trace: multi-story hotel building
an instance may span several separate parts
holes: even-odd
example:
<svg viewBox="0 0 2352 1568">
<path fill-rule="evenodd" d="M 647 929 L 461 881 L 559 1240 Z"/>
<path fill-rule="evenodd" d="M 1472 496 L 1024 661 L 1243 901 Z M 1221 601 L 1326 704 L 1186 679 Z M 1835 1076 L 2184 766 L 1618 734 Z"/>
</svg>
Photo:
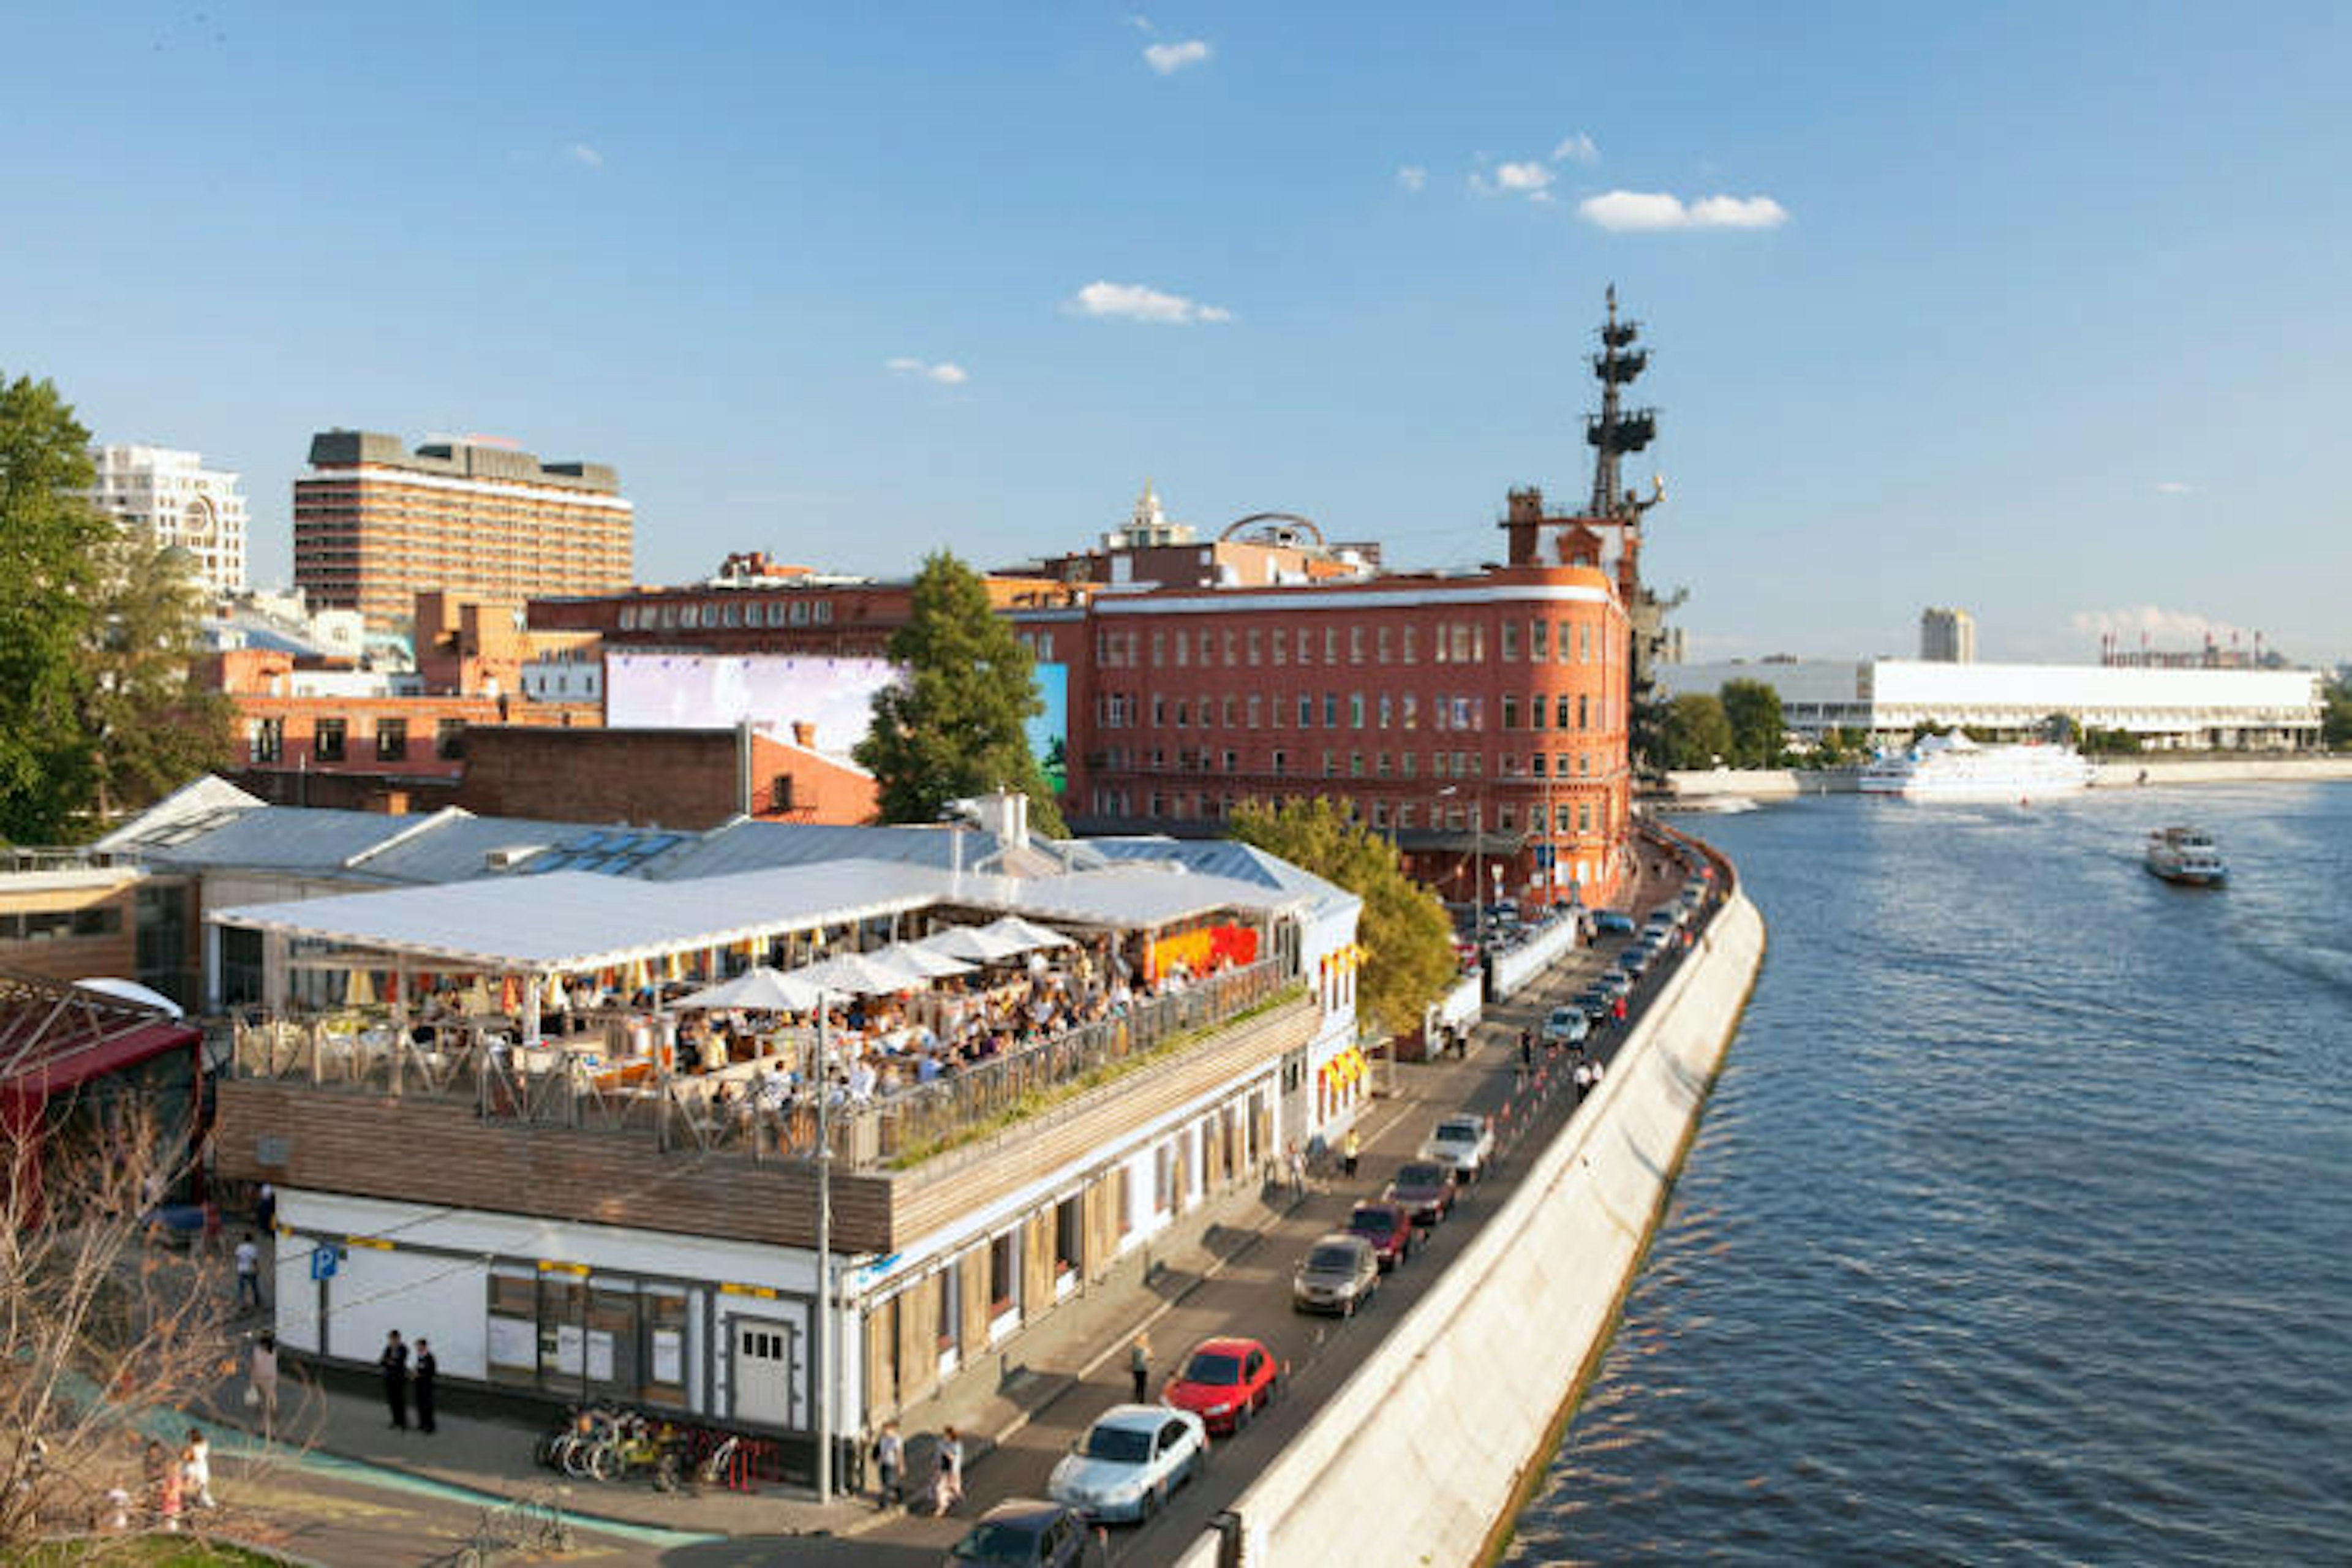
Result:
<svg viewBox="0 0 2352 1568">
<path fill-rule="evenodd" d="M 1970 612 L 1957 608 L 1929 607 L 1921 614 L 1919 659 L 1928 662 L 1969 664 L 1976 662 L 1976 626 Z"/>
<path fill-rule="evenodd" d="M 194 562 L 197 579 L 206 592 L 227 596 L 246 588 L 247 512 L 236 474 L 205 468 L 200 453 L 142 445 L 105 445 L 91 450 L 96 474 L 89 496 L 98 508 L 151 538 L 157 546 L 181 549 Z"/>
<path fill-rule="evenodd" d="M 393 625 L 407 615 L 419 590 L 445 589 L 467 597 L 519 601 L 534 595 L 611 593 L 627 588 L 632 577 L 633 506 L 620 496 L 616 471 L 605 465 L 577 461 L 544 464 L 529 453 L 499 446 L 458 442 L 427 444 L 409 452 L 395 436 L 338 429 L 314 436 L 309 456 L 312 472 L 294 484 L 295 580 L 316 607 L 359 609 L 374 625 Z"/>
</svg>

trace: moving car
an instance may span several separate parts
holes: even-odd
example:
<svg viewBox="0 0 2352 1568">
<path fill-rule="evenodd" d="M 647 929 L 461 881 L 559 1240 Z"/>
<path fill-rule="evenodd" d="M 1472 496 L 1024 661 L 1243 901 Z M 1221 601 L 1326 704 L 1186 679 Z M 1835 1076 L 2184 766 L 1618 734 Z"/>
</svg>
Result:
<svg viewBox="0 0 2352 1568">
<path fill-rule="evenodd" d="M 1230 1434 L 1247 1425 L 1251 1417 L 1275 1396 L 1279 1374 L 1278 1364 L 1262 1342 L 1251 1339 L 1219 1337 L 1207 1340 L 1197 1345 L 1162 1391 L 1163 1404 L 1198 1415 L 1210 1434 Z"/>
<path fill-rule="evenodd" d="M 1611 1016 L 1615 997 L 1605 985 L 1597 980 L 1582 988 L 1574 999 L 1574 1005 L 1581 1010 L 1591 1024 L 1598 1024 Z"/>
<path fill-rule="evenodd" d="M 1053 1501 L 1012 1498 L 989 1510 L 950 1550 L 947 1559 L 948 1568 L 981 1563 L 991 1568 L 1076 1568 L 1085 1560 L 1086 1532 L 1083 1520 L 1073 1510 Z"/>
<path fill-rule="evenodd" d="M 1595 984 L 1606 993 L 1612 1002 L 1630 994 L 1633 985 L 1633 976 L 1622 969 L 1613 967 L 1603 972 Z"/>
<path fill-rule="evenodd" d="M 1613 910 L 1601 910 L 1592 916 L 1596 931 L 1604 934 L 1630 934 L 1636 929 L 1630 913 Z"/>
<path fill-rule="evenodd" d="M 1364 1238 L 1350 1232 L 1335 1232 L 1318 1238 L 1294 1273 L 1293 1305 L 1298 1310 L 1336 1312 L 1349 1318 L 1376 1292 L 1381 1272 L 1377 1253 Z"/>
<path fill-rule="evenodd" d="M 1346 1228 L 1372 1246 L 1382 1271 L 1391 1269 L 1410 1258 L 1417 1235 L 1412 1213 L 1400 1204 L 1385 1201 L 1371 1201 L 1356 1204 Z"/>
<path fill-rule="evenodd" d="M 1494 1135 L 1486 1119 L 1475 1113 L 1455 1113 L 1442 1118 L 1418 1150 L 1419 1158 L 1449 1165 L 1463 1182 L 1478 1180 L 1494 1152 Z"/>
<path fill-rule="evenodd" d="M 1171 1491 L 1198 1475 L 1205 1460 L 1207 1434 L 1200 1415 L 1163 1405 L 1117 1405 L 1098 1417 L 1054 1468 L 1048 1482 L 1049 1496 L 1089 1520 L 1108 1522 L 1145 1521 L 1163 1506 Z"/>
<path fill-rule="evenodd" d="M 1566 1046 L 1580 1045 L 1586 1039 L 1591 1028 L 1590 1008 L 1581 996 L 1577 1004 L 1553 1008 L 1543 1025 L 1542 1036 L 1548 1042 Z"/>
<path fill-rule="evenodd" d="M 1383 1199 L 1405 1207 L 1416 1225 L 1425 1227 L 1435 1225 L 1448 1215 L 1458 1195 L 1458 1185 L 1452 1168 L 1433 1162 L 1418 1161 L 1403 1165 L 1383 1192 Z"/>
</svg>

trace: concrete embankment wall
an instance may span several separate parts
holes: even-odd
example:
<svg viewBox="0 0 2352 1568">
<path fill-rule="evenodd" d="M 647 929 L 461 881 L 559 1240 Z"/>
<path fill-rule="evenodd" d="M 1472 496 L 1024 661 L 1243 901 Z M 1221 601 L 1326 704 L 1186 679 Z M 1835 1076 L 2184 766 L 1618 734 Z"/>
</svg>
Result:
<svg viewBox="0 0 2352 1568">
<path fill-rule="evenodd" d="M 1764 925 L 1752 905 L 1736 894 L 1651 1007 L 1595 1098 L 1548 1147 L 1518 1156 L 1530 1163 L 1505 1205 L 1307 1427 L 1235 1502 L 1245 1564 L 1473 1564 L 1515 1505 L 1528 1469 L 1547 1462 L 1556 1421 L 1584 1370 L 1600 1352 L 1730 1038 L 1764 950 Z M 1218 1537 L 1209 1534 L 1181 1560 L 1205 1568 L 1218 1562 Z"/>
</svg>

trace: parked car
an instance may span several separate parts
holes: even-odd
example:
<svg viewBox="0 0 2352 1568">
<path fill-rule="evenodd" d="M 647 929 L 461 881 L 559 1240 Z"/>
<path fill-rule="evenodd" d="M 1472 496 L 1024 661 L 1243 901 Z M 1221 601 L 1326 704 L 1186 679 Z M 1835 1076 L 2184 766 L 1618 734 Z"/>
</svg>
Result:
<svg viewBox="0 0 2352 1568">
<path fill-rule="evenodd" d="M 1644 973 L 1654 961 L 1657 952 L 1656 946 L 1645 939 L 1629 944 L 1615 957 L 1614 965 L 1620 971 L 1637 979 Z"/>
<path fill-rule="evenodd" d="M 1249 1339 L 1221 1337 L 1206 1340 L 1195 1347 L 1162 1391 L 1163 1404 L 1199 1415 L 1209 1434 L 1230 1434 L 1247 1425 L 1252 1416 L 1274 1398 L 1279 1376 L 1278 1365 L 1263 1342 Z"/>
<path fill-rule="evenodd" d="M 1420 1158 L 1449 1165 L 1461 1182 L 1477 1181 L 1493 1156 L 1495 1140 L 1492 1130 L 1485 1116 L 1458 1112 L 1441 1118 L 1418 1151 Z"/>
<path fill-rule="evenodd" d="M 1445 1218 L 1458 1197 L 1458 1184 L 1451 1167 L 1433 1162 L 1418 1161 L 1403 1165 L 1383 1192 L 1383 1199 L 1405 1207 L 1417 1226 L 1427 1227 Z"/>
<path fill-rule="evenodd" d="M 1204 1463 L 1207 1443 L 1206 1428 L 1200 1415 L 1162 1405 L 1117 1405 L 1098 1417 L 1055 1466 L 1049 1479 L 1048 1495 L 1093 1521 L 1140 1521 L 1157 1512 L 1175 1489 L 1197 1476 Z"/>
<path fill-rule="evenodd" d="M 1293 1305 L 1298 1310 L 1335 1312 L 1350 1318 L 1377 1290 L 1381 1271 L 1377 1253 L 1364 1238 L 1350 1232 L 1335 1232 L 1318 1238 L 1294 1273 Z"/>
<path fill-rule="evenodd" d="M 1053 1501 L 1013 1498 L 992 1507 L 950 1550 L 947 1558 L 947 1568 L 982 1563 L 990 1568 L 1076 1568 L 1083 1562 L 1087 1544 L 1085 1522 L 1074 1510 Z"/>
<path fill-rule="evenodd" d="M 1612 910 L 1602 910 L 1595 912 L 1593 919 L 1596 931 L 1604 934 L 1631 934 L 1636 927 L 1629 912 Z"/>
<path fill-rule="evenodd" d="M 1386 1271 L 1409 1259 L 1417 1235 L 1412 1213 L 1401 1204 L 1386 1201 L 1371 1201 L 1356 1204 L 1346 1228 L 1372 1246 L 1381 1269 Z"/>
<path fill-rule="evenodd" d="M 1543 1038 L 1551 1044 L 1572 1047 L 1583 1043 L 1590 1032 L 1591 1023 L 1587 1006 L 1580 997 L 1577 1004 L 1552 1008 L 1542 1028 Z"/>
</svg>

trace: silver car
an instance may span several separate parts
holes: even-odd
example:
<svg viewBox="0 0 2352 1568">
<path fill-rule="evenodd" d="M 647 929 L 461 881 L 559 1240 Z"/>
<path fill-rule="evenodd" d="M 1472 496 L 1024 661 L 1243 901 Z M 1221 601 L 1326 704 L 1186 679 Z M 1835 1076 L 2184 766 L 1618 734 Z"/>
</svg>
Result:
<svg viewBox="0 0 2352 1568">
<path fill-rule="evenodd" d="M 1380 1276 L 1378 1252 L 1363 1237 L 1347 1233 L 1332 1233 L 1317 1239 L 1295 1272 L 1293 1289 L 1294 1307 L 1300 1310 L 1335 1313 L 1349 1318 L 1377 1291 Z"/>
</svg>

